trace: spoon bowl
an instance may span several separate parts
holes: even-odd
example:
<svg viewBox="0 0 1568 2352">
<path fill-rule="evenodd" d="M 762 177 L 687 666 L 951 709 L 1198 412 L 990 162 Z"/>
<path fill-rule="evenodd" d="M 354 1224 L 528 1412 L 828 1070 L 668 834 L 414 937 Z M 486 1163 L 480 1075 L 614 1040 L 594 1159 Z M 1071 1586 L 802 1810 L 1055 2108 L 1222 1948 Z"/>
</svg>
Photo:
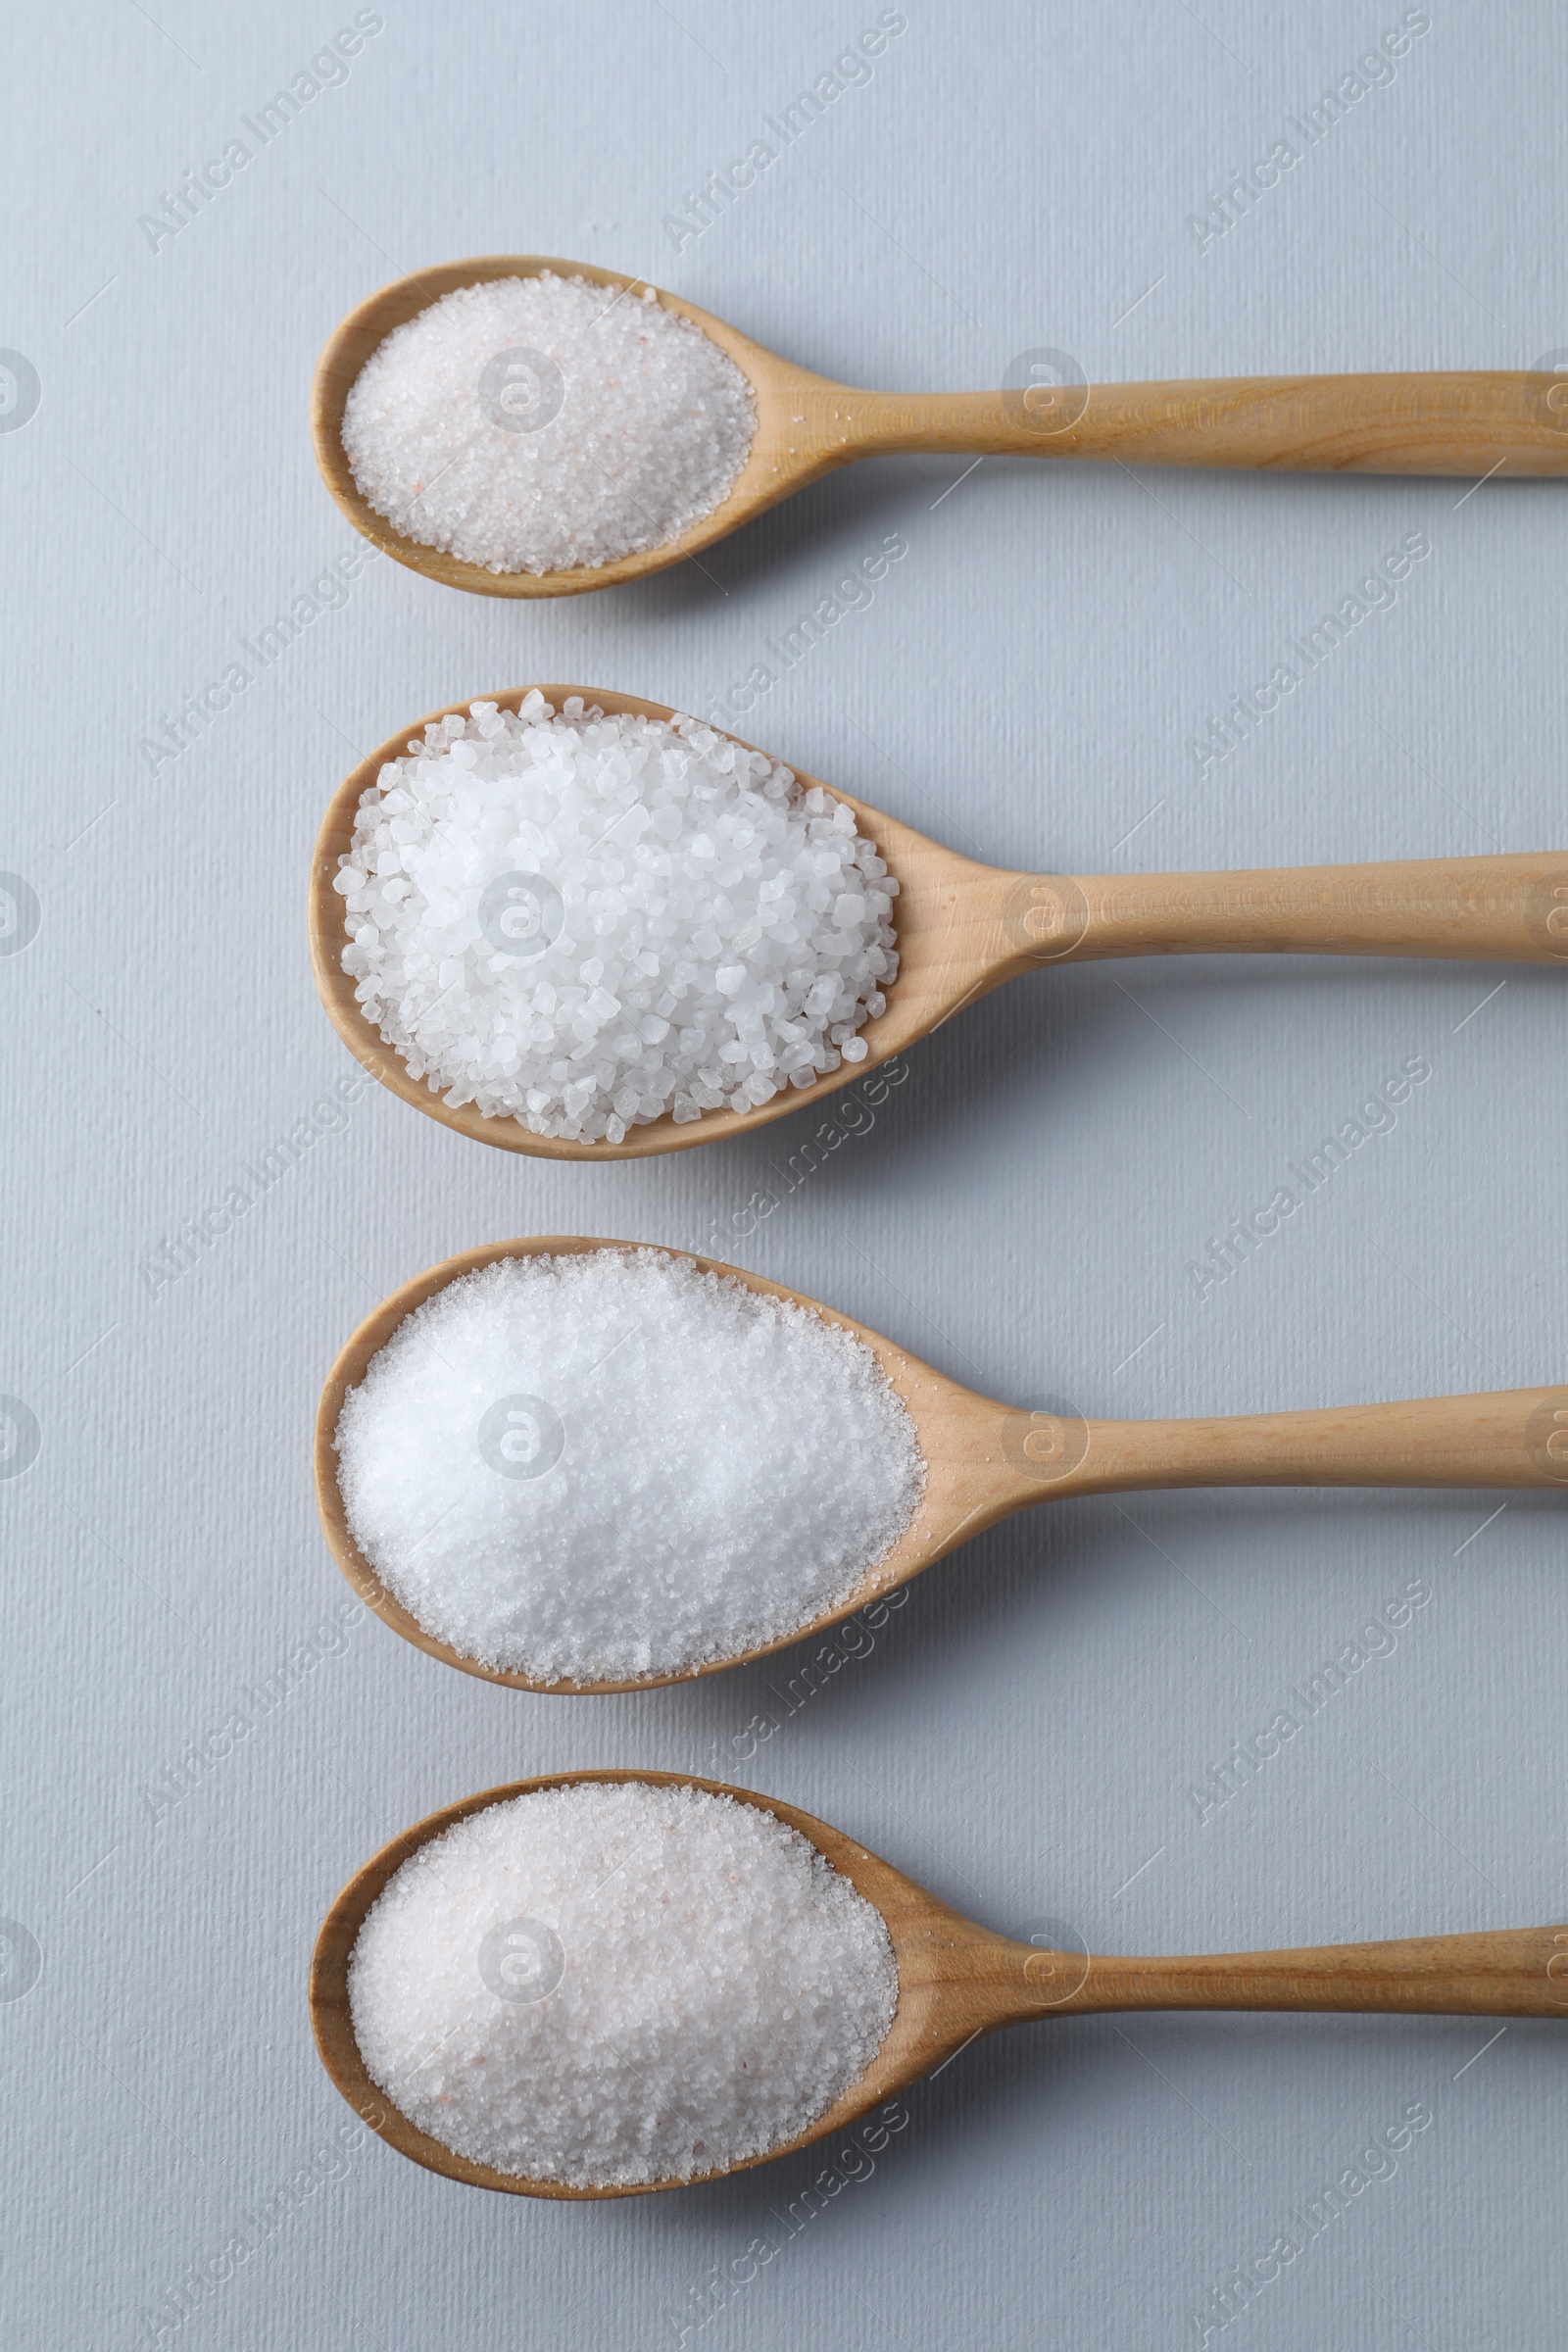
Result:
<svg viewBox="0 0 1568 2352">
<path fill-rule="evenodd" d="M 803 1089 L 790 1085 L 758 1109 L 705 1111 L 699 1120 L 678 1124 L 670 1114 L 628 1130 L 621 1144 L 584 1143 L 533 1134 L 513 1118 L 485 1114 L 471 1103 L 454 1108 L 426 1081 L 414 1079 L 401 1055 L 365 1017 L 341 959 L 347 941 L 344 903 L 332 883 L 350 848 L 361 798 L 432 719 L 470 711 L 470 703 L 449 707 L 397 731 L 356 767 L 335 793 L 319 830 L 313 858 L 308 923 L 318 993 L 340 1038 L 367 1069 L 399 1098 L 468 1138 L 537 1156 L 570 1159 L 637 1158 L 728 1137 L 812 1104 L 864 1075 L 933 1029 L 960 1000 L 963 988 L 977 998 L 1007 974 L 980 977 L 981 937 L 991 918 L 979 903 L 965 915 L 953 899 L 964 874 L 995 881 L 1013 880 L 940 850 L 911 829 L 829 789 L 829 799 L 843 801 L 917 907 L 911 921 L 900 912 L 900 970 L 882 1016 L 863 1030 L 868 1054 Z M 634 697 L 566 685 L 546 685 L 480 697 L 514 714 L 533 690 L 557 710 L 573 695 L 610 715 L 629 714 L 668 721 L 674 710 Z M 955 965 L 976 925 L 967 962 Z M 815 780 L 796 770 L 801 789 L 809 792 Z"/>
<path fill-rule="evenodd" d="M 655 1674 L 629 1681 L 547 1681 L 479 1663 L 428 1633 L 387 1589 L 352 1536 L 338 1484 L 335 1437 L 345 1398 L 406 1317 L 453 1280 L 502 1258 L 631 1250 L 645 1245 L 578 1237 L 534 1237 L 492 1244 L 452 1257 L 406 1282 L 365 1319 L 341 1350 L 323 1386 L 316 1422 L 314 1467 L 318 1510 L 330 1552 L 358 1595 L 406 1640 L 446 1664 L 512 1688 L 571 1696 L 651 1689 L 756 1661 L 827 1630 L 901 1586 L 996 1522 L 1036 1502 L 1084 1494 L 1186 1487 L 1297 1485 L 1486 1489 L 1568 1487 L 1568 1388 L 1543 1388 L 1477 1396 L 1212 1419 L 1133 1422 L 1090 1421 L 1064 1403 L 1034 1412 L 999 1403 L 957 1383 L 853 1319 L 752 1272 L 689 1252 L 669 1252 L 765 1297 L 797 1304 L 857 1338 L 869 1349 L 914 1422 L 928 1480 L 920 1504 L 892 1550 L 866 1570 L 846 1599 L 771 1642 L 678 1674 Z"/>
<path fill-rule="evenodd" d="M 515 1119 L 448 1104 L 435 1085 L 416 1079 L 363 1012 L 341 959 L 348 941 L 345 905 L 332 885 L 352 843 L 361 799 L 430 722 L 471 710 L 466 702 L 446 707 L 397 730 L 349 773 L 329 803 L 313 853 L 308 925 L 318 993 L 341 1040 L 368 1070 L 400 1099 L 469 1139 L 537 1156 L 595 1160 L 641 1157 L 722 1140 L 813 1105 L 906 1052 L 1003 982 L 1037 966 L 1148 954 L 1309 953 L 1562 963 L 1568 960 L 1568 855 L 1553 853 L 1157 876 L 1031 874 L 973 861 L 829 785 L 819 788 L 847 807 L 901 887 L 895 908 L 900 972 L 886 992 L 886 1009 L 860 1030 L 866 1055 L 743 1113 L 723 1108 L 678 1124 L 669 1113 L 628 1130 L 620 1144 L 536 1136 Z M 605 712 L 668 721 L 677 714 L 668 707 L 596 688 L 553 684 L 480 697 L 514 714 L 535 690 L 557 710 L 573 695 Z M 795 769 L 803 792 L 820 780 Z"/>
<path fill-rule="evenodd" d="M 333 499 L 355 528 L 392 559 L 446 585 L 495 597 L 564 596 L 610 586 L 681 563 L 857 452 L 830 437 L 831 412 L 822 413 L 822 396 L 841 389 L 781 360 L 690 302 L 656 289 L 661 304 L 708 335 L 747 377 L 759 412 L 757 431 L 738 477 L 719 506 L 671 540 L 609 564 L 538 573 L 493 573 L 481 565 L 405 538 L 359 492 L 342 442 L 342 421 L 349 393 L 370 356 L 391 332 L 453 291 L 485 282 L 544 274 L 578 276 L 605 289 L 608 302 L 642 295 L 646 281 L 577 262 L 538 256 L 493 256 L 415 271 L 372 294 L 336 326 L 318 363 L 312 396 L 312 428 L 318 466 Z"/>
<path fill-rule="evenodd" d="M 410 2121 L 368 2074 L 355 2037 L 347 1986 L 349 1960 L 368 1912 L 397 1870 L 422 1845 L 469 1815 L 525 1793 L 579 1783 L 640 1781 L 657 1787 L 685 1786 L 754 1806 L 801 1834 L 878 1910 L 886 1924 L 899 1973 L 898 2005 L 889 2033 L 863 2075 L 808 2130 L 765 2153 L 698 2177 L 699 2182 L 770 2162 L 852 2128 L 981 2034 L 1028 2019 L 1152 2009 L 1315 2011 L 1568 2017 L 1568 1986 L 1559 1981 L 1568 1936 L 1549 1927 L 1363 1944 L 1188 1958 L 1101 1957 L 1020 1943 L 974 1924 L 844 1834 L 798 1808 L 697 1776 L 631 1770 L 600 1770 L 534 1778 L 490 1789 L 436 1811 L 390 1841 L 353 1876 L 334 1900 L 318 1935 L 310 1976 L 310 2007 L 318 2051 L 336 2087 L 366 2124 L 398 2152 L 452 2180 L 509 2193 L 573 2199 L 631 2195 L 694 2183 L 672 2180 L 593 2189 L 508 2174 L 460 2156 Z"/>
<path fill-rule="evenodd" d="M 361 496 L 341 443 L 344 405 L 364 366 L 388 334 L 453 291 L 481 283 L 549 272 L 602 286 L 609 302 L 646 292 L 647 281 L 582 263 L 535 255 L 483 257 L 414 271 L 371 294 L 335 327 L 318 363 L 312 393 L 312 429 L 318 468 L 333 499 L 356 529 L 392 559 L 445 585 L 490 596 L 562 596 L 614 585 L 680 564 L 828 471 L 857 458 L 895 453 L 1028 455 L 1150 464 L 1273 469 L 1477 475 L 1505 466 L 1515 476 L 1568 473 L 1568 445 L 1557 378 L 1540 371 L 1271 377 L 1101 386 L 1073 382 L 1069 354 L 1021 353 L 1016 386 L 956 395 L 887 395 L 839 384 L 780 358 L 689 301 L 656 288 L 658 302 L 708 335 L 748 377 L 757 407 L 757 432 L 740 473 L 716 508 L 674 538 L 612 563 L 544 573 L 498 573 L 400 535 Z"/>
</svg>

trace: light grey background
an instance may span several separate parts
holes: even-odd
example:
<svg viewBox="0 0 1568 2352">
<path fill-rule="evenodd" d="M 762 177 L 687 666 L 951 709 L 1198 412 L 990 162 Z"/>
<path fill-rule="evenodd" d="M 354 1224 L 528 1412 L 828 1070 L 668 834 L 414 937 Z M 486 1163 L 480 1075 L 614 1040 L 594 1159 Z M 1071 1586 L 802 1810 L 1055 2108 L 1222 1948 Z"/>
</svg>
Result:
<svg viewBox="0 0 1568 2352">
<path fill-rule="evenodd" d="M 310 1421 L 332 1353 L 376 1297 L 440 1255 L 504 1234 L 573 1229 L 718 1250 L 847 1309 L 998 1396 L 1114 1414 L 1203 1413 L 1520 1385 L 1564 1377 L 1562 973 L 1547 969 L 1221 961 L 1069 968 L 1019 982 L 941 1032 L 865 1129 L 760 1221 L 800 1123 L 662 1161 L 560 1168 L 468 1145 L 375 1088 L 176 1283 L 142 1269 L 353 1067 L 314 997 L 302 919 L 311 840 L 337 778 L 391 728 L 445 701 L 543 677 L 599 683 L 706 710 L 844 567 L 903 531 L 908 555 L 750 714 L 752 738 L 976 856 L 1070 871 L 1334 860 L 1562 846 L 1562 486 L 1234 477 L 909 460 L 854 468 L 651 585 L 553 604 L 465 599 L 383 561 L 156 774 L 139 745 L 354 539 L 316 478 L 306 428 L 311 365 L 336 318 L 390 275 L 465 254 L 541 250 L 647 274 L 822 372 L 889 388 L 992 385 L 1021 350 L 1063 347 L 1091 377 L 1528 365 L 1567 341 L 1561 26 L 1545 6 L 1431 3 L 1430 30 L 1240 222 L 1203 251 L 1187 219 L 1405 16 L 1399 5 L 907 6 L 907 27 L 731 210 L 680 245 L 663 220 L 879 16 L 874 0 L 775 11 L 696 0 L 523 10 L 394 0 L 350 69 L 156 253 L 138 223 L 354 15 L 157 3 L 57 9 L 10 34 L 8 346 L 38 369 L 39 413 L 0 440 L 0 519 L 10 563 L 4 864 L 38 893 L 39 935 L 0 965 L 8 1089 L 3 1387 L 38 1417 L 38 1460 L 3 1485 L 6 1823 L 0 1905 L 42 1948 L 39 1981 L 3 2002 L 9 2342 L 33 2346 L 678 2346 L 1199 2345 L 1211 2291 L 1413 2104 L 1431 2125 L 1210 2343 L 1278 2348 L 1517 2345 L 1560 2331 L 1564 2038 L 1547 2024 L 1211 2017 L 1043 2026 L 975 2047 L 907 2098 L 906 2129 L 784 2243 L 816 2155 L 695 2191 L 595 2208 L 470 2193 L 362 2138 L 313 2055 L 303 1995 L 314 1930 L 338 1885 L 384 1838 L 437 1804 L 515 1775 L 608 1762 L 712 1771 L 815 1809 L 990 1924 L 1057 1920 L 1103 1948 L 1196 1950 L 1535 1923 L 1565 1917 L 1560 1504 L 1553 1496 L 1163 1495 L 1060 1505 L 1004 1526 L 929 1577 L 863 1657 L 790 1715 L 779 1695 L 803 1661 L 597 1703 L 525 1697 L 441 1669 L 368 1619 L 299 1651 L 348 1597 L 315 1525 Z M 1200 774 L 1190 740 L 1408 532 L 1433 553 L 1244 746 Z M 1432 1075 L 1238 1275 L 1200 1296 L 1192 1261 L 1410 1057 Z M 1201 1817 L 1192 1788 L 1413 1581 L 1429 1599 L 1235 1800 Z M 292 1653 L 297 1687 L 173 1803 L 166 1776 Z M 295 2180 L 253 2257 L 192 2303 L 191 2278 Z"/>
</svg>

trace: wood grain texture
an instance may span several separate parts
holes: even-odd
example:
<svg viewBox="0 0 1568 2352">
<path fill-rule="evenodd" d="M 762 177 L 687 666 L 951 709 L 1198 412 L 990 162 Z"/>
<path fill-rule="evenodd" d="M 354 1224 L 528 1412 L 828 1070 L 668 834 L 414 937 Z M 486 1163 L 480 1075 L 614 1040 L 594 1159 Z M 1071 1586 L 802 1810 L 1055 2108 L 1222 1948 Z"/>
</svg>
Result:
<svg viewBox="0 0 1568 2352">
<path fill-rule="evenodd" d="M 390 1878 L 418 1847 L 474 1812 L 532 1791 L 578 1783 L 642 1781 L 659 1787 L 687 1786 L 752 1804 L 801 1833 L 877 1908 L 886 1922 L 899 1972 L 898 2007 L 888 2034 L 868 2069 L 812 2127 L 766 2154 L 728 2169 L 749 2170 L 853 2128 L 979 2034 L 1018 2022 L 1140 2009 L 1321 2011 L 1568 2018 L 1568 1931 L 1548 1927 L 1374 1943 L 1199 1957 L 1109 1957 L 1042 1949 L 996 1935 L 963 1917 L 857 1841 L 801 1809 L 733 1786 L 685 1775 L 621 1769 L 544 1776 L 492 1788 L 438 1810 L 401 1834 L 357 1871 L 333 1901 L 318 1933 L 311 1967 L 309 1999 L 317 2047 L 335 2085 L 365 2123 L 400 2153 L 458 2181 L 504 2192 L 565 2199 L 645 2194 L 677 2181 L 597 2190 L 509 2175 L 460 2157 L 413 2124 L 368 2074 L 355 2038 L 347 1990 L 348 1964 L 364 1919 Z"/>
<path fill-rule="evenodd" d="M 902 452 L 1005 454 L 1163 466 L 1478 476 L 1501 468 L 1518 477 L 1568 474 L 1568 418 L 1547 404 L 1561 388 L 1550 374 L 1493 371 L 1273 377 L 1066 388 L 1065 397 L 1034 388 L 943 395 L 887 395 L 841 385 L 784 361 L 694 304 L 656 288 L 659 303 L 708 333 L 750 379 L 759 422 L 746 463 L 727 496 L 712 513 L 667 543 L 601 566 L 502 575 L 403 537 L 369 507 L 356 486 L 340 439 L 347 395 L 369 357 L 390 332 L 459 287 L 550 271 L 599 284 L 611 295 L 643 293 L 646 281 L 578 262 L 533 255 L 483 256 L 415 271 L 376 291 L 341 321 L 322 350 L 312 387 L 312 429 L 318 465 L 330 494 L 355 528 L 394 560 L 447 586 L 498 597 L 561 596 L 612 586 L 681 563 L 830 469 L 858 458 Z"/>
<path fill-rule="evenodd" d="M 700 1667 L 701 1676 L 755 1661 L 823 1632 L 927 1569 L 983 1530 L 1031 1504 L 1080 1494 L 1202 1486 L 1304 1486 L 1536 1488 L 1568 1487 L 1568 1387 L 1208 1420 L 1097 1422 L 1060 1409 L 1037 1413 L 1000 1403 L 964 1387 L 853 1319 L 742 1268 L 697 1255 L 691 1261 L 765 1297 L 791 1300 L 857 1338 L 870 1349 L 914 1421 L 928 1476 L 922 1503 L 898 1543 L 841 1603 L 769 1644 Z M 388 1591 L 349 1531 L 338 1482 L 335 1435 L 346 1396 L 407 1316 L 454 1279 L 504 1257 L 631 1249 L 639 1244 L 556 1235 L 494 1243 L 448 1258 L 402 1285 L 363 1321 L 335 1359 L 320 1396 L 315 1430 L 314 1474 L 318 1514 L 328 1548 L 354 1590 L 389 1627 L 431 1656 L 467 1673 L 516 1689 L 567 1695 L 601 1694 L 660 1687 L 694 1677 L 662 1674 L 630 1681 L 550 1682 L 482 1665 L 429 1634 Z"/>
<path fill-rule="evenodd" d="M 850 454 L 932 453 L 1012 455 L 1228 469 L 1478 476 L 1493 470 L 1519 478 L 1568 474 L 1568 417 L 1547 403 L 1559 379 L 1528 370 L 1276 376 L 1049 388 L 1036 405 L 1030 395 L 1004 391 L 937 396 L 885 395 L 823 387 L 832 397 L 831 422 L 848 421 Z"/>
<path fill-rule="evenodd" d="M 1535 1389 L 1222 1418 L 1087 1423 L 1084 1458 L 1059 1481 L 1057 1492 L 1080 1494 L 1210 1486 L 1318 1486 L 1402 1488 L 1547 1488 L 1568 1482 L 1568 1387 Z"/>
<path fill-rule="evenodd" d="M 515 1119 L 450 1105 L 426 1081 L 416 1079 L 362 1013 L 341 959 L 348 938 L 345 903 L 333 888 L 362 799 L 431 720 L 469 712 L 470 702 L 429 712 L 398 729 L 348 774 L 328 805 L 313 853 L 308 917 L 317 991 L 342 1041 L 368 1070 L 400 1099 L 469 1139 L 544 1158 L 633 1159 L 720 1140 L 817 1104 L 907 1050 L 1003 982 L 1044 964 L 1148 954 L 1286 953 L 1409 956 L 1551 963 L 1568 962 L 1568 855 L 1560 852 L 1370 864 L 1148 876 L 1033 875 L 972 861 L 828 785 L 820 788 L 847 806 L 901 886 L 894 909 L 901 967 L 882 1015 L 862 1028 L 866 1056 L 743 1114 L 724 1109 L 679 1125 L 668 1115 L 629 1131 L 621 1143 L 579 1143 L 534 1135 Z M 573 695 L 607 711 L 669 720 L 670 708 L 597 688 L 546 683 L 479 697 L 514 713 L 534 690 L 558 710 Z M 806 791 L 820 780 L 796 770 Z"/>
</svg>

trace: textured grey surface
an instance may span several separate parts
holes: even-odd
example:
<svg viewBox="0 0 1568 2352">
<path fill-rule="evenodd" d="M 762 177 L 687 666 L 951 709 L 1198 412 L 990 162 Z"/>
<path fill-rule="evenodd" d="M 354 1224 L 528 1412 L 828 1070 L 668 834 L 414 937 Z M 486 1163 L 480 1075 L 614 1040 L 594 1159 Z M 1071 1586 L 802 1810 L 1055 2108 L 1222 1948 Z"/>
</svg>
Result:
<svg viewBox="0 0 1568 2352">
<path fill-rule="evenodd" d="M 751 711 L 742 732 L 965 850 L 1011 864 L 1132 870 L 1561 846 L 1562 486 L 1272 479 L 893 461 L 828 480 L 705 559 L 639 588 L 550 605 L 466 600 L 375 563 L 174 760 L 139 746 L 354 540 L 316 479 L 305 425 L 311 364 L 336 318 L 391 274 L 466 253 L 540 250 L 644 272 L 821 371 L 892 388 L 993 384 L 1018 352 L 1058 346 L 1091 377 L 1525 364 L 1563 344 L 1564 70 L 1544 6 L 1449 7 L 1238 224 L 1202 248 L 1187 219 L 1404 17 L 1399 7 L 928 7 L 701 236 L 663 225 L 879 13 L 595 4 L 558 13 L 386 3 L 384 28 L 174 237 L 137 224 L 347 23 L 292 4 L 241 15 L 162 0 L 156 12 L 68 6 L 12 36 L 11 267 L 0 336 L 37 368 L 42 406 L 0 441 L 11 757 L 1 861 L 37 892 L 42 927 L 0 966 L 7 1067 L 6 1294 L 0 1382 L 37 1416 L 39 1457 L 3 1487 L 6 1819 L 0 1911 L 25 1928 L 1 1989 L 11 2342 L 32 2346 L 1004 2344 L 1412 2347 L 1550 2341 L 1560 2310 L 1562 2040 L 1548 2025 L 1218 2017 L 1042 2027 L 974 2048 L 915 2093 L 884 2150 L 831 2153 L 837 2188 L 805 2220 L 813 2157 L 681 2196 L 559 2208 L 466 2192 L 363 2139 L 312 2054 L 303 1992 L 315 1924 L 341 1881 L 384 1837 L 438 1803 L 517 1774 L 616 1761 L 713 1771 L 816 1809 L 993 1925 L 1056 1919 L 1109 1949 L 1205 1949 L 1542 1922 L 1565 1915 L 1560 1504 L 1550 1496 L 1161 1495 L 1062 1505 L 1001 1528 L 929 1577 L 862 1657 L 790 1711 L 801 1661 L 598 1703 L 528 1698 L 442 1670 L 365 1617 L 348 1626 L 310 1498 L 308 1430 L 325 1365 L 374 1298 L 443 1253 L 511 1232 L 577 1230 L 714 1249 L 836 1303 L 999 1396 L 1126 1414 L 1246 1409 L 1535 1383 L 1563 1376 L 1561 973 L 1423 965 L 1178 962 L 1058 970 L 1013 986 L 948 1027 L 805 1184 L 780 1178 L 796 1130 L 630 1166 L 556 1168 L 470 1146 L 368 1086 L 178 1281 L 148 1282 L 160 1248 L 354 1072 L 315 1001 L 302 929 L 308 853 L 325 798 L 352 760 L 428 706 L 542 676 L 596 682 L 707 710 L 838 574 L 900 531 L 907 558 Z M 1407 533 L 1432 553 L 1243 747 L 1200 771 L 1191 740 Z M 1241 1273 L 1201 1293 L 1192 1263 L 1391 1074 L 1419 1056 L 1431 1074 Z M 1204 1814 L 1192 1789 L 1412 1584 L 1428 1596 L 1250 1786 Z M 1316 2236 L 1294 2214 L 1415 2105 L 1432 2120 Z M 1302 2248 L 1223 2328 L 1212 2290 L 1293 2230 Z M 292 1658 L 283 1704 L 254 1693 Z"/>
</svg>

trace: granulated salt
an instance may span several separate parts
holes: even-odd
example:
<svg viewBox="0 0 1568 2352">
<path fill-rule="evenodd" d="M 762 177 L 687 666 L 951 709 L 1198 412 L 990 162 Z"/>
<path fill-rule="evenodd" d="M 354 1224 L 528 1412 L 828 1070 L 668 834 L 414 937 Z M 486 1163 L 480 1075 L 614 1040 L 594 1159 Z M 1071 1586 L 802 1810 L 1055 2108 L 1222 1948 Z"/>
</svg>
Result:
<svg viewBox="0 0 1568 2352">
<path fill-rule="evenodd" d="M 614 294 L 596 284 L 547 271 L 457 289 L 390 333 L 371 355 L 349 393 L 340 433 L 360 494 L 406 539 L 446 552 L 499 574 L 600 566 L 674 539 L 719 505 L 741 470 L 756 431 L 756 403 L 746 376 L 707 334 L 644 290 Z"/>
<path fill-rule="evenodd" d="M 790 770 L 690 717 L 609 716 L 568 697 L 559 717 L 536 689 L 514 716 L 484 701 L 428 726 L 361 798 L 351 847 L 334 878 L 350 938 L 341 959 L 365 1017 L 447 1104 L 513 1119 L 537 1136 L 612 1144 L 665 1113 L 684 1124 L 721 1107 L 745 1113 L 866 1055 L 859 1029 L 882 1012 L 899 965 L 891 911 L 900 887 L 849 809 L 818 787 L 804 792 Z"/>
<path fill-rule="evenodd" d="M 871 1352 L 857 1337 L 797 1302 L 774 1299 L 664 1250 L 631 1249 L 502 1258 L 439 1290 L 399 1326 L 346 1397 L 336 1432 L 340 1490 L 351 1533 L 383 1583 L 426 1631 L 467 1659 L 545 1682 L 621 1681 L 677 1674 L 785 1639 L 842 1603 L 901 1537 L 919 1503 L 926 1474 L 912 1419 Z"/>
<path fill-rule="evenodd" d="M 348 1966 L 354 2035 L 370 2076 L 404 2115 L 453 2152 L 509 2175 L 586 2188 L 685 2180 L 768 2153 L 810 2127 L 864 2072 L 889 2031 L 899 1996 L 896 1963 L 883 1918 L 805 1838 L 760 1808 L 686 1786 L 577 1783 L 525 1794 L 467 1817 L 406 1860 L 366 1917 Z"/>
</svg>

